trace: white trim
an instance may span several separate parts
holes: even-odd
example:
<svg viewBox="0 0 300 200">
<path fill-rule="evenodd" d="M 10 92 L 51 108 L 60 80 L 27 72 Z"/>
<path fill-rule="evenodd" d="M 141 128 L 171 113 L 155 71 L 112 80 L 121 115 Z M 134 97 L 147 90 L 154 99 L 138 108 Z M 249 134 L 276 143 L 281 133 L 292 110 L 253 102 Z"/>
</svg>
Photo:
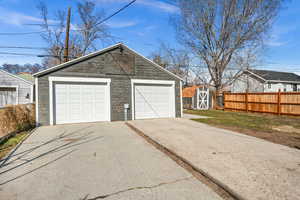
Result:
<svg viewBox="0 0 300 200">
<path fill-rule="evenodd" d="M 19 86 L 17 85 L 0 85 L 0 88 L 15 88 L 16 90 L 16 100 L 15 105 L 18 105 L 19 103 Z"/>
<path fill-rule="evenodd" d="M 34 88 L 32 84 L 30 87 L 30 103 L 33 103 L 34 90 L 33 92 L 34 89 L 32 88 Z"/>
<path fill-rule="evenodd" d="M 16 85 L 0 85 L 0 87 L 11 88 L 16 88 L 20 86 Z"/>
<path fill-rule="evenodd" d="M 151 60 L 145 57 L 134 50 L 125 45 L 121 43 L 118 43 L 116 44 L 103 49 L 86 55 L 72 60 L 61 64 L 33 74 L 33 76 L 38 76 L 54 70 L 59 69 L 68 65 L 74 64 L 75 63 L 97 55 L 118 47 L 122 47 L 126 48 L 134 54 L 141 57 L 148 62 L 158 68 L 179 79 L 179 80 L 183 80 L 183 79 L 171 72 L 157 64 Z"/>
<path fill-rule="evenodd" d="M 270 84 L 275 83 L 287 83 L 296 84 L 300 84 L 300 82 L 298 81 L 288 81 L 274 80 L 267 80 L 266 83 L 272 83 Z"/>
<path fill-rule="evenodd" d="M 109 110 L 108 111 L 108 121 L 111 121 L 111 109 L 112 111 L 111 106 L 111 81 L 109 78 L 109 81 L 107 81 L 106 93 L 107 97 L 106 102 L 107 100 L 107 106 Z"/>
<path fill-rule="evenodd" d="M 144 56 L 136 51 L 130 48 L 125 45 L 124 45 L 126 48 L 135 54 L 142 57 L 142 58 L 153 65 L 162 70 L 175 77 L 178 78 L 178 79 L 183 81 L 183 79 L 182 78 L 178 76 L 166 69 L 156 63 L 149 59 Z"/>
<path fill-rule="evenodd" d="M 142 79 L 131 79 L 131 82 L 134 83 L 149 84 L 162 84 L 175 85 L 175 81 L 158 80 L 154 80 Z"/>
<path fill-rule="evenodd" d="M 108 113 L 108 121 L 111 121 L 111 105 L 110 100 L 111 102 L 110 95 L 110 87 L 111 79 L 109 78 L 90 78 L 72 77 L 55 77 L 51 76 L 47 79 L 49 79 L 49 97 L 50 115 L 50 125 L 54 125 L 53 114 L 54 114 L 53 105 L 53 82 L 72 82 L 95 83 L 107 83 L 106 91 L 107 97 L 106 102 L 107 100 L 107 107 L 109 108 Z"/>
<path fill-rule="evenodd" d="M 34 74 L 32 75 L 35 76 L 41 75 L 43 74 L 54 70 L 65 66 L 71 64 L 72 64 L 85 59 L 102 53 L 109 50 L 117 47 L 121 45 L 121 43 L 118 43 L 114 45 L 108 47 L 92 53 L 80 57 L 64 63 L 57 65 L 47 69 L 41 71 Z"/>
<path fill-rule="evenodd" d="M 39 108 L 38 110 L 39 106 L 38 96 L 39 98 L 38 89 L 38 79 L 39 78 L 35 77 L 35 105 L 36 117 L 35 115 L 36 121 L 36 126 L 40 125 L 39 124 Z"/>
<path fill-rule="evenodd" d="M 17 86 L 16 89 L 16 105 L 20 104 L 19 103 L 19 86 Z"/>
<path fill-rule="evenodd" d="M 0 71 L 12 77 L 20 80 L 23 81 L 28 84 L 33 85 L 33 83 L 22 78 L 16 75 L 10 73 L 4 70 L 0 69 Z"/>
<path fill-rule="evenodd" d="M 176 101 L 175 94 L 176 96 L 175 85 L 175 81 L 157 80 L 139 79 L 131 79 L 131 96 L 132 116 L 132 120 L 135 120 L 135 103 L 134 98 L 135 100 L 134 92 L 135 94 L 134 84 L 154 84 L 161 85 L 159 84 L 167 85 L 171 85 L 172 89 L 174 93 L 173 94 L 173 100 L 172 100 L 174 103 L 173 112 L 174 116 L 173 116 L 175 119 L 176 115 Z"/>
<path fill-rule="evenodd" d="M 248 72 L 253 75 L 263 80 L 263 81 L 267 81 L 267 80 L 260 76 L 256 74 L 255 73 L 248 70 L 244 70 L 247 72 Z"/>
<path fill-rule="evenodd" d="M 96 83 L 94 82 L 106 83 L 110 83 L 111 81 L 111 79 L 109 78 L 90 78 L 74 77 L 57 77 L 51 76 L 47 79 L 49 79 L 49 81 L 53 82 L 53 81 L 70 82 L 92 82 Z"/>
<path fill-rule="evenodd" d="M 182 100 L 183 102 L 182 95 L 182 81 L 180 81 L 180 105 L 181 113 L 181 117 L 183 117 L 183 103 Z M 176 106 L 176 101 L 175 103 L 175 108 Z M 175 94 L 176 96 L 176 92 L 175 90 Z M 175 111 L 176 113 L 176 108 Z"/>
</svg>

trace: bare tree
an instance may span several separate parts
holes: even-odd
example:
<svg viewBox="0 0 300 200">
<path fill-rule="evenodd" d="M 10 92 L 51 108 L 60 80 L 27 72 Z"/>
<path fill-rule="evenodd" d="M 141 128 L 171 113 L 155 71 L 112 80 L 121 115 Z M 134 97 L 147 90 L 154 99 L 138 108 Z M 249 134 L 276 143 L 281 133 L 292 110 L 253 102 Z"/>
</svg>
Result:
<svg viewBox="0 0 300 200">
<path fill-rule="evenodd" d="M 78 15 L 72 19 L 79 19 L 78 22 L 71 23 L 71 28 L 69 50 L 69 55 L 70 59 L 72 59 L 86 54 L 91 52 L 95 50 L 100 46 L 98 45 L 111 42 L 113 37 L 110 35 L 108 27 L 105 24 L 101 23 L 105 16 L 105 13 L 102 11 L 97 11 L 96 6 L 94 2 L 89 0 L 85 0 L 85 1 L 77 3 L 77 12 L 74 12 L 73 16 Z M 44 59 L 44 65 L 51 66 L 59 64 L 63 62 L 64 45 L 66 20 L 66 15 L 65 11 L 59 10 L 55 12 L 52 19 L 50 19 L 47 6 L 44 2 L 40 2 L 37 7 L 43 20 L 41 27 L 45 32 L 40 35 L 48 45 L 47 53 L 51 56 Z"/>
<path fill-rule="evenodd" d="M 218 96 L 222 88 L 232 79 L 238 74 L 239 70 L 236 68 L 236 72 L 232 71 L 228 74 L 229 68 L 238 67 L 236 63 L 239 57 L 243 57 L 243 53 L 248 49 L 257 48 L 261 46 L 262 42 L 281 6 L 282 0 L 191 0 L 187 1 L 183 0 L 178 0 L 180 15 L 174 17 L 173 21 L 176 28 L 179 41 L 187 47 L 205 63 Z"/>
<path fill-rule="evenodd" d="M 182 77 L 187 83 L 190 75 L 190 67 L 192 59 L 189 53 L 186 51 L 182 49 L 176 49 L 172 48 L 168 45 L 162 42 L 161 42 L 159 47 L 157 51 L 153 52 L 151 56 L 150 56 L 153 61 L 177 75 L 181 77 Z"/>
</svg>

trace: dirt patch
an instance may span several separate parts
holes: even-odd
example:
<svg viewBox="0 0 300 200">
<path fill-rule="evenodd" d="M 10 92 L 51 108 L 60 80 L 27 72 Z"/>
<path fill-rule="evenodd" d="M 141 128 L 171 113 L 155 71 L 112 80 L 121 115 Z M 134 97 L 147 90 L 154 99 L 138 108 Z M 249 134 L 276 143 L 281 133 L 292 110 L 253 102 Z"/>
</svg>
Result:
<svg viewBox="0 0 300 200">
<path fill-rule="evenodd" d="M 273 130 L 287 133 L 296 133 L 300 134 L 300 129 L 296 128 L 292 126 L 286 125 L 282 125 L 284 126 L 276 126 L 272 128 Z"/>
<path fill-rule="evenodd" d="M 272 132 L 254 131 L 255 130 L 244 129 L 231 127 L 221 126 L 215 126 L 217 127 L 226 129 L 231 130 L 240 134 L 243 134 L 259 138 L 275 143 L 288 146 L 294 148 L 299 149 L 300 151 L 300 135 L 293 132 L 283 132 L 275 130 Z"/>
</svg>

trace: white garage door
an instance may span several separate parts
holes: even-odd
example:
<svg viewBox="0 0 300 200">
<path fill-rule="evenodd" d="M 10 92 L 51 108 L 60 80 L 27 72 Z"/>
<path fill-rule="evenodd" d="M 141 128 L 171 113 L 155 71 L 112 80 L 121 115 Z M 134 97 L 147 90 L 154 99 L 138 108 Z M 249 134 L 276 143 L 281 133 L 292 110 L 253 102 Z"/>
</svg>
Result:
<svg viewBox="0 0 300 200">
<path fill-rule="evenodd" d="M 109 121 L 109 109 L 110 109 L 107 98 L 108 92 L 107 85 L 93 84 L 72 84 L 68 83 L 64 84 L 60 83 L 55 85 L 55 99 L 54 103 L 55 119 L 56 124 L 88 122 L 105 121 Z"/>
<path fill-rule="evenodd" d="M 164 118 L 175 117 L 175 93 L 174 88 L 170 85 L 135 85 L 134 87 L 135 111 L 135 119 L 159 118 Z"/>
</svg>

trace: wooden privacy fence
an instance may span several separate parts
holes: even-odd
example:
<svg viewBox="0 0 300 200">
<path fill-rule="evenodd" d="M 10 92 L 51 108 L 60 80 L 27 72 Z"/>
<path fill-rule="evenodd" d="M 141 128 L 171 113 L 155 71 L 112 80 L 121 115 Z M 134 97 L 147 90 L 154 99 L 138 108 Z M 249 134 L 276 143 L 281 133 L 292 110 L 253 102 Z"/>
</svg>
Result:
<svg viewBox="0 0 300 200">
<path fill-rule="evenodd" d="M 226 92 L 223 94 L 224 102 L 224 110 L 233 110 L 251 112 L 269 113 L 281 115 L 293 115 L 300 116 L 300 92 L 282 92 L 278 91 L 278 92 L 254 93 L 232 93 Z"/>
</svg>

